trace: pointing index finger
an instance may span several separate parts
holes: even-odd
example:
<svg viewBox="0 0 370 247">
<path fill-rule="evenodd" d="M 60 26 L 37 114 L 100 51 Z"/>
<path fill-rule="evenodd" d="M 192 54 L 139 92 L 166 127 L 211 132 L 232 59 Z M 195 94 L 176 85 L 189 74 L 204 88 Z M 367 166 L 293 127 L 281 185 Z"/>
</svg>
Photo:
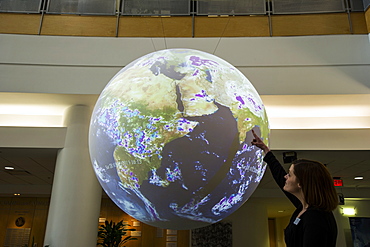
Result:
<svg viewBox="0 0 370 247">
<path fill-rule="evenodd" d="M 255 133 L 253 129 L 252 128 L 252 133 L 255 138 L 259 137 L 255 134 Z"/>
</svg>

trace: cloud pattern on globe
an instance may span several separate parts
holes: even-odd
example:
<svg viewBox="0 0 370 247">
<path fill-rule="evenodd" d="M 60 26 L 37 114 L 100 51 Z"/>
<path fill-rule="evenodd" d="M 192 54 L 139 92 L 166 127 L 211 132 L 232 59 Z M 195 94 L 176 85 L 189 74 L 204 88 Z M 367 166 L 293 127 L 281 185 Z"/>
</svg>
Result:
<svg viewBox="0 0 370 247">
<path fill-rule="evenodd" d="M 141 222 L 165 229 L 194 229 L 220 221 L 235 211 L 250 197 L 262 178 L 266 167 L 260 150 L 250 144 L 252 137 L 251 130 L 254 129 L 268 144 L 269 130 L 268 120 L 264 106 L 257 92 L 247 78 L 232 65 L 220 58 L 204 52 L 188 49 L 167 49 L 148 54 L 132 62 L 116 74 L 104 89 L 98 99 L 93 112 L 90 125 L 89 144 L 91 160 L 98 180 L 109 197 L 124 211 Z"/>
</svg>

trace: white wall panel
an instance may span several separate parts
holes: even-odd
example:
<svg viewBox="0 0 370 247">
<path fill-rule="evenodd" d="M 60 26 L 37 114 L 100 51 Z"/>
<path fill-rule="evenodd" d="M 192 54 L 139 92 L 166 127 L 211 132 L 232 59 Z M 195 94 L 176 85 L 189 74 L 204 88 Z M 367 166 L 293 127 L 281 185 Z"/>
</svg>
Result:
<svg viewBox="0 0 370 247">
<path fill-rule="evenodd" d="M 270 136 L 271 141 L 270 148 L 273 150 L 370 150 L 370 133 L 369 129 L 320 129 L 311 130 L 307 129 L 303 130 L 296 130 L 292 129 L 288 130 L 283 130 L 273 129 Z"/>
<path fill-rule="evenodd" d="M 53 36 L 13 35 L 0 34 L 0 55 L 0 63 L 33 64 L 68 65 L 70 66 L 77 65 L 100 66 L 123 66 L 135 59 L 146 54 L 154 51 L 155 49 L 151 39 L 139 38 L 113 38 L 91 37 L 75 37 Z"/>
<path fill-rule="evenodd" d="M 251 82 L 258 91 L 260 95 L 306 95 L 317 94 L 321 95 L 326 94 L 370 94 L 370 65 L 363 65 L 359 66 L 328 66 L 284 67 L 237 67 Z M 71 94 L 100 94 L 103 89 L 110 80 L 121 68 L 117 66 L 108 67 L 90 66 L 61 66 L 13 64 L 0 64 L 0 92 L 52 93 Z"/>
<path fill-rule="evenodd" d="M 65 139 L 67 127 L 50 128 L 40 127 L 0 127 L 0 133 L 1 137 L 0 144 L 1 147 L 22 148 L 63 148 L 65 144 Z"/>
<path fill-rule="evenodd" d="M 238 67 L 239 70 L 249 79 L 256 89 L 261 95 L 306 95 L 341 94 L 370 94 L 370 65 L 349 66 L 311 66 L 257 67 Z"/>
<path fill-rule="evenodd" d="M 260 94 L 285 94 L 362 94 L 370 92 L 370 47 L 367 35 L 347 35 L 292 37 L 226 38 L 155 38 L 118 38 L 74 37 L 16 35 L 0 34 L 0 91 L 8 92 L 53 93 L 76 94 L 99 94 L 111 78 L 123 67 L 137 58 L 153 51 L 168 48 L 187 48 L 196 49 L 215 54 L 237 67 L 249 78 Z"/>
<path fill-rule="evenodd" d="M 18 35 L 0 34 L 0 63 L 43 64 L 77 65 L 112 66 L 123 66 L 141 56 L 154 51 L 167 48 L 186 48 L 197 49 L 217 55 L 236 66 L 269 66 L 324 65 L 353 64 L 370 64 L 370 49 L 368 35 L 342 35 L 320 36 L 278 37 L 232 38 L 120 38 L 85 37 L 46 36 Z"/>
<path fill-rule="evenodd" d="M 369 41 L 366 35 L 332 35 L 330 36 L 310 36 L 288 37 L 272 37 L 250 38 L 222 38 L 216 52 L 217 55 L 226 59 L 235 66 L 273 66 L 322 65 L 355 64 L 370 64 L 370 50 Z"/>
<path fill-rule="evenodd" d="M 35 66 L 10 64 L 4 65 L 0 65 L 0 92 L 17 92 L 40 93 L 82 94 L 100 94 L 104 87 L 109 81 L 121 68 L 117 67 L 89 67 L 67 66 L 51 66 L 39 65 Z"/>
</svg>

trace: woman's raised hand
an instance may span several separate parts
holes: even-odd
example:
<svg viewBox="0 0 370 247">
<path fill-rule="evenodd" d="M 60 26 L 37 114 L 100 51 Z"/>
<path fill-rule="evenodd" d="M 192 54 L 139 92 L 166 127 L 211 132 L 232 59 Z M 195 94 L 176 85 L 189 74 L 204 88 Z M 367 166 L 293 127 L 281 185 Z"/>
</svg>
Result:
<svg viewBox="0 0 370 247">
<path fill-rule="evenodd" d="M 254 137 L 254 138 L 251 143 L 251 144 L 256 146 L 264 151 L 265 154 L 269 152 L 270 150 L 269 148 L 262 140 L 254 131 L 252 128 L 252 133 Z"/>
</svg>

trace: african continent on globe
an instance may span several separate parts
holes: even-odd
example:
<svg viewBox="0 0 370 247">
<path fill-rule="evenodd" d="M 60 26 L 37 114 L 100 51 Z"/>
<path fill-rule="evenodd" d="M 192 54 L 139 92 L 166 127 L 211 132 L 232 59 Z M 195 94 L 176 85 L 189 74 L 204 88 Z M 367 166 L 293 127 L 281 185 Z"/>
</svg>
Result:
<svg viewBox="0 0 370 247">
<path fill-rule="evenodd" d="M 245 76 L 233 66 L 220 58 L 204 52 L 188 49 L 167 49 L 148 54 L 132 62 L 116 74 L 104 89 L 97 101 L 91 119 L 89 141 L 91 160 L 99 181 L 108 196 L 124 211 L 141 222 L 165 229 L 194 229 L 220 221 L 235 211 L 250 197 L 262 178 L 266 167 L 263 162 L 261 150 L 251 145 L 253 128 L 268 144 L 269 129 L 268 120 L 264 106 L 257 92 Z"/>
</svg>

